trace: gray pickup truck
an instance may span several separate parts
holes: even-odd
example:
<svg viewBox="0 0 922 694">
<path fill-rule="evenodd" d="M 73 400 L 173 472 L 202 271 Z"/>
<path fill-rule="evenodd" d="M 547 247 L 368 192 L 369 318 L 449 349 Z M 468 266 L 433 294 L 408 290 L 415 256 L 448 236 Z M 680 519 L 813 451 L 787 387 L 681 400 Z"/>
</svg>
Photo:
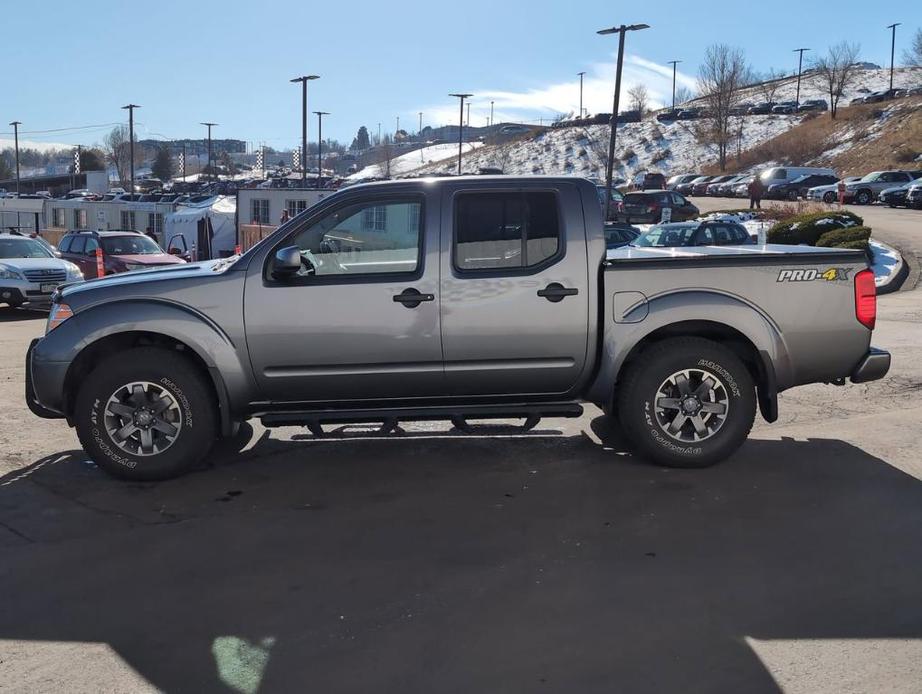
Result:
<svg viewBox="0 0 922 694">
<path fill-rule="evenodd" d="M 576 178 L 478 176 L 356 185 L 323 200 L 238 257 L 125 274 L 63 287 L 55 294 L 45 336 L 31 343 L 27 357 L 26 397 L 31 410 L 41 417 L 66 418 L 93 460 L 110 473 L 131 479 L 158 479 L 180 474 L 204 458 L 218 437 L 232 435 L 243 420 L 258 417 L 265 426 L 306 426 L 319 434 L 325 422 L 382 422 L 387 428 L 402 420 L 448 420 L 463 428 L 470 419 L 578 417 L 587 401 L 616 418 L 638 454 L 664 465 L 701 468 L 727 457 L 741 445 L 751 429 L 757 405 L 768 422 L 777 418 L 777 393 L 800 384 L 880 379 L 889 370 L 890 354 L 870 347 L 876 309 L 874 282 L 861 251 L 782 246 L 606 249 L 597 192 L 591 182 Z"/>
</svg>

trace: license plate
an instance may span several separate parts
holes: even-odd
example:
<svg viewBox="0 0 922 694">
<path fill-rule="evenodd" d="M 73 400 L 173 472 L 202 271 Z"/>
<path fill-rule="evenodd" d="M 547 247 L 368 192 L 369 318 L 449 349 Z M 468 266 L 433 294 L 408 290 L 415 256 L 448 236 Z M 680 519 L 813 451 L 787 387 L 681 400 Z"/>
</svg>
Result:
<svg viewBox="0 0 922 694">
<path fill-rule="evenodd" d="M 40 291 L 43 293 L 53 293 L 57 289 L 58 285 L 57 283 L 40 283 Z"/>
</svg>

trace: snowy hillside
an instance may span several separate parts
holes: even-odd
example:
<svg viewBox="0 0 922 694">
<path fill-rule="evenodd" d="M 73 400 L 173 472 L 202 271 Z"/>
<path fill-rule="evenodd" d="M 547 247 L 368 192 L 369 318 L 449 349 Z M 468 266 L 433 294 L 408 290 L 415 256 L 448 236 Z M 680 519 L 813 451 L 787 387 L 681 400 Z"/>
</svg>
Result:
<svg viewBox="0 0 922 694">
<path fill-rule="evenodd" d="M 391 161 L 391 176 L 397 176 L 406 175 L 424 166 L 443 161 L 454 157 L 454 166 L 456 171 L 458 147 L 457 143 L 445 143 L 430 146 L 415 150 L 411 152 L 394 157 Z M 379 163 L 362 168 L 362 170 L 348 177 L 353 180 L 357 180 L 383 176 L 383 166 Z M 483 144 L 475 141 L 474 143 L 463 143 L 463 153 L 466 154 L 479 147 Z"/>
<path fill-rule="evenodd" d="M 464 156 L 463 171 L 472 173 L 483 167 L 496 167 L 511 175 L 546 174 L 564 174 L 604 178 L 609 134 L 608 124 L 549 130 L 532 138 L 495 146 L 484 146 Z M 654 170 L 669 174 L 695 171 L 718 160 L 716 149 L 701 143 L 694 133 L 707 121 L 681 121 L 661 124 L 652 117 L 641 123 L 619 125 L 616 149 L 615 176 L 627 179 L 637 171 Z M 741 138 L 731 143 L 730 154 L 735 156 L 738 144 L 744 153 L 786 132 L 804 120 L 803 116 L 764 115 L 743 117 Z M 427 148 L 421 156 L 418 151 L 399 157 L 392 162 L 392 175 L 431 173 L 453 173 L 456 169 L 456 145 L 445 144 Z M 844 92 L 840 105 L 847 105 L 851 98 L 889 87 L 889 70 L 861 70 L 855 82 Z M 898 87 L 922 85 L 922 68 L 900 68 L 895 71 L 894 84 Z M 806 75 L 801 84 L 801 100 L 828 98 L 818 80 Z M 777 101 L 794 100 L 797 80 L 790 77 L 781 83 L 775 97 Z M 380 168 L 372 165 L 352 177 L 363 178 L 380 175 Z M 761 100 L 757 88 L 742 93 L 742 100 L 755 102 Z"/>
<path fill-rule="evenodd" d="M 43 152 L 54 150 L 70 150 L 74 149 L 74 144 L 67 144 L 31 141 L 20 138 L 19 143 L 20 150 L 31 149 Z M 0 138 L 0 150 L 8 149 L 13 149 L 16 141 L 12 138 Z"/>
</svg>

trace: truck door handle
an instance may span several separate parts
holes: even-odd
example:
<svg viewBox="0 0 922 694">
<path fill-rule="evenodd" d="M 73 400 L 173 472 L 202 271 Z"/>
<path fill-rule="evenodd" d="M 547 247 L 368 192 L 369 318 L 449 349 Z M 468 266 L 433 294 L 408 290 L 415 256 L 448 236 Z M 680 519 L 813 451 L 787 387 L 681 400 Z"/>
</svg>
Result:
<svg viewBox="0 0 922 694">
<path fill-rule="evenodd" d="M 537 296 L 545 298 L 549 301 L 554 303 L 562 301 L 567 296 L 578 295 L 578 288 L 568 288 L 558 283 L 551 283 L 545 288 L 537 291 Z"/>
<path fill-rule="evenodd" d="M 408 308 L 416 308 L 423 302 L 434 301 L 434 294 L 424 294 L 413 288 L 407 288 L 400 294 L 393 296 L 393 301 L 401 303 Z"/>
</svg>

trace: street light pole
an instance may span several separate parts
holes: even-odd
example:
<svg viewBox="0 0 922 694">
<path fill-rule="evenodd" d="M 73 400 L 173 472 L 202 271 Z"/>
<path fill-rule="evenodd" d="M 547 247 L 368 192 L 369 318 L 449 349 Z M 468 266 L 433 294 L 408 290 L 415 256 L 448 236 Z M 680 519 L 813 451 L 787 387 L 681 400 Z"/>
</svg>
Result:
<svg viewBox="0 0 922 694">
<path fill-rule="evenodd" d="M 797 80 L 796 97 L 795 101 L 796 105 L 795 111 L 799 106 L 799 100 L 801 84 L 802 70 L 802 65 L 803 53 L 812 49 L 808 48 L 797 48 L 793 52 L 799 52 L 798 75 Z"/>
<path fill-rule="evenodd" d="M 610 122 L 611 128 L 607 166 L 606 181 L 605 221 L 608 221 L 611 200 L 613 164 L 617 130 L 617 125 L 620 96 L 625 36 L 626 31 L 634 31 L 649 28 L 648 24 L 623 25 L 597 31 L 599 35 L 619 34 L 619 46 L 616 71 L 616 80 L 613 103 L 613 110 Z"/>
<path fill-rule="evenodd" d="M 579 98 L 579 113 L 578 118 L 581 119 L 583 118 L 583 91 L 585 70 L 577 73 L 580 79 Z"/>
<path fill-rule="evenodd" d="M 130 168 L 130 193 L 134 195 L 135 191 L 134 146 L 133 116 L 133 112 L 135 108 L 141 107 L 131 103 L 121 108 L 129 111 L 129 146 Z"/>
<path fill-rule="evenodd" d="M 201 122 L 200 124 L 207 127 L 207 149 L 208 161 L 207 166 L 210 171 L 209 178 L 214 181 L 214 169 L 212 163 L 212 127 L 217 126 L 217 123 L 207 122 Z"/>
<path fill-rule="evenodd" d="M 421 133 L 422 127 L 422 122 L 423 112 L 418 112 L 419 118 L 419 122 L 418 135 L 422 134 Z"/>
<path fill-rule="evenodd" d="M 307 144 L 307 83 L 312 80 L 319 79 L 319 75 L 306 75 L 290 79 L 290 82 L 295 83 L 300 82 L 302 86 L 302 152 L 300 164 L 302 171 L 302 185 L 306 185 L 306 166 Z"/>
<path fill-rule="evenodd" d="M 20 192 L 20 163 L 18 141 L 18 127 L 22 123 L 19 121 L 14 121 L 9 124 L 14 127 L 14 140 L 15 156 L 16 178 L 16 190 L 18 196 Z"/>
<path fill-rule="evenodd" d="M 322 157 L 321 153 L 322 149 L 322 116 L 331 114 L 329 112 L 317 111 L 313 111 L 318 117 L 318 164 L 317 187 L 320 190 L 320 180 L 322 173 Z"/>
<path fill-rule="evenodd" d="M 674 113 L 675 109 L 676 79 L 677 69 L 676 67 L 678 63 L 683 62 L 680 60 L 667 61 L 669 62 L 666 64 L 671 64 L 673 67 L 672 95 L 672 110 Z"/>
<path fill-rule="evenodd" d="M 490 116 L 490 126 L 492 126 L 494 122 L 494 102 L 495 101 L 491 100 L 490 105 L 491 105 Z"/>
<path fill-rule="evenodd" d="M 464 100 L 474 95 L 467 93 L 453 93 L 448 96 L 459 98 L 460 102 L 459 128 L 458 145 L 458 175 L 461 175 L 462 167 L 462 152 L 464 113 Z"/>
<path fill-rule="evenodd" d="M 895 50 L 895 32 L 897 26 L 901 25 L 901 23 L 895 23 L 886 27 L 892 30 L 891 53 L 891 60 L 890 73 L 889 88 L 892 92 L 893 86 L 894 62 Z"/>
<path fill-rule="evenodd" d="M 466 122 L 468 127 L 470 127 L 470 109 L 471 105 L 470 101 L 468 101 L 467 106 L 467 120 Z"/>
</svg>

